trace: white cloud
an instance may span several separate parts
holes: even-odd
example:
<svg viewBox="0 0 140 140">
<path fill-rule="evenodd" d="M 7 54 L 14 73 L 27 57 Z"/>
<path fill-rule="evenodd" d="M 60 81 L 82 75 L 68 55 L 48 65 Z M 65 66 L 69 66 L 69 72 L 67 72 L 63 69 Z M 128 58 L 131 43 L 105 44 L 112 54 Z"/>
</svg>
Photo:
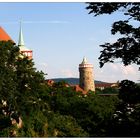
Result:
<svg viewBox="0 0 140 140">
<path fill-rule="evenodd" d="M 116 63 L 118 64 L 112 63 L 107 63 L 109 64 L 105 64 L 103 68 L 99 69 L 100 68 L 95 69 L 95 79 L 103 81 L 111 82 L 115 82 L 119 80 L 129 79 L 130 80 L 137 82 L 138 78 L 139 78 L 138 75 L 138 66 L 135 65 L 123 66 L 123 64 Z"/>
<path fill-rule="evenodd" d="M 69 69 L 65 69 L 61 70 L 61 72 L 62 76 L 67 77 L 76 77 L 75 72 Z"/>
<path fill-rule="evenodd" d="M 111 68 L 115 71 L 118 71 L 120 69 L 118 65 L 111 63 L 109 64 Z"/>
<path fill-rule="evenodd" d="M 128 74 L 132 75 L 135 75 L 136 74 L 138 70 L 136 70 L 133 66 L 129 65 L 131 66 L 125 66 L 127 67 L 122 66 L 122 73 L 126 75 L 130 75 Z"/>
<path fill-rule="evenodd" d="M 136 67 L 132 66 L 133 65 L 125 66 L 122 64 L 117 64 L 111 63 L 107 65 L 110 67 L 110 71 L 111 69 L 114 73 L 118 72 L 125 75 L 130 75 L 128 74 L 133 75 L 134 75 L 138 72 L 137 71 Z"/>
</svg>

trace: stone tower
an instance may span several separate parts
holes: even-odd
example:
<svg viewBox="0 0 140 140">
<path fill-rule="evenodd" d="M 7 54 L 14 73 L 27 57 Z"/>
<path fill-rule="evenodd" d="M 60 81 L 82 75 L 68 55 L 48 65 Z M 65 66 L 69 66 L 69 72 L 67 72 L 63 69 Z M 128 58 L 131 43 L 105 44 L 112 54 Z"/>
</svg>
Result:
<svg viewBox="0 0 140 140">
<path fill-rule="evenodd" d="M 95 87 L 93 75 L 93 65 L 87 62 L 87 60 L 84 56 L 82 63 L 80 64 L 79 65 L 79 76 L 80 74 L 79 83 L 80 87 L 84 90 L 88 92 L 89 90 L 94 91 L 95 91 Z"/>
</svg>

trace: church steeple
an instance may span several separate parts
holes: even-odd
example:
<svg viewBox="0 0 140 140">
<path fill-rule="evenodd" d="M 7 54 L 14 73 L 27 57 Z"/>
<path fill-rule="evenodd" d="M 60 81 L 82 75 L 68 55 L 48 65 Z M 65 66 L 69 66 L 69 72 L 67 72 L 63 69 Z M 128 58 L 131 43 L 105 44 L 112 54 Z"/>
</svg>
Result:
<svg viewBox="0 0 140 140">
<path fill-rule="evenodd" d="M 20 28 L 19 37 L 18 46 L 21 47 L 25 47 L 23 36 L 22 28 L 21 21 L 20 24 Z"/>
<path fill-rule="evenodd" d="M 22 28 L 21 21 L 20 24 L 20 30 L 19 35 L 18 46 L 20 50 L 20 52 L 25 56 L 29 58 L 27 59 L 32 59 L 33 54 L 32 50 L 29 49 L 25 47 L 23 36 Z"/>
</svg>

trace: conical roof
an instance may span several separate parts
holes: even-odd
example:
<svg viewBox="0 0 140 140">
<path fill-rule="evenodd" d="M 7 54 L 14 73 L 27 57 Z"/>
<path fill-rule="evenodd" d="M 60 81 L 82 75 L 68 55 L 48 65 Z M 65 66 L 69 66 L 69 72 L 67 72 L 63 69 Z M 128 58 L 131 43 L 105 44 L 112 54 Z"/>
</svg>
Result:
<svg viewBox="0 0 140 140">
<path fill-rule="evenodd" d="M 24 41 L 23 35 L 21 21 L 20 24 L 20 29 L 19 36 L 18 45 L 20 49 L 20 51 L 27 51 L 31 49 L 26 48 Z"/>
<path fill-rule="evenodd" d="M 84 57 L 82 63 L 83 64 L 87 64 L 88 63 L 86 57 Z"/>
<path fill-rule="evenodd" d="M 11 38 L 1 26 L 0 28 L 0 41 L 5 41 L 12 40 L 10 41 L 14 42 Z"/>
<path fill-rule="evenodd" d="M 18 46 L 23 47 L 25 47 L 23 36 L 22 27 L 21 26 L 21 22 L 20 24 L 20 30 L 19 37 Z"/>
<path fill-rule="evenodd" d="M 88 62 L 86 58 L 87 57 L 84 57 L 82 62 L 83 63 L 79 64 L 79 68 L 87 68 L 85 67 L 89 68 L 87 67 L 92 68 L 93 68 L 93 65 L 89 63 Z"/>
</svg>

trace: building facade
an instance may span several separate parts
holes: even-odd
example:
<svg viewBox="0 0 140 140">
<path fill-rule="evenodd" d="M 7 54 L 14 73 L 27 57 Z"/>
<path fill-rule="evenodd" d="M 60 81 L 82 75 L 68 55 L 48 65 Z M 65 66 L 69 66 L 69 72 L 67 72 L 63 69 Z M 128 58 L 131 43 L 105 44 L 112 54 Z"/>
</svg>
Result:
<svg viewBox="0 0 140 140">
<path fill-rule="evenodd" d="M 87 62 L 87 60 L 84 56 L 82 63 L 80 64 L 79 65 L 79 85 L 83 90 L 87 92 L 90 91 L 90 90 L 95 92 L 95 86 L 93 74 L 93 65 Z"/>
</svg>

